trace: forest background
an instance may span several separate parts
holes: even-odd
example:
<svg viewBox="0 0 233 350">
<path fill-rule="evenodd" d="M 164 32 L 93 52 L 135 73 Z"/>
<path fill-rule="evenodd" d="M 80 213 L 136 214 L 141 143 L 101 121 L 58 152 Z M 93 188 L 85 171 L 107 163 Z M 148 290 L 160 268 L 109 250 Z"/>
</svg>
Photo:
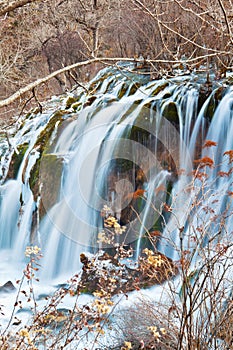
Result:
<svg viewBox="0 0 233 350">
<path fill-rule="evenodd" d="M 171 75 L 174 69 L 185 68 L 190 70 L 213 69 L 216 79 L 221 78 L 232 67 L 233 27 L 233 4 L 232 0 L 120 0 L 2 0 L 0 6 L 0 105 L 1 125 L 5 125 L 13 115 L 18 115 L 34 102 L 44 100 L 55 94 L 59 94 L 70 89 L 73 85 L 90 80 L 103 65 L 114 63 L 104 58 L 120 58 L 136 60 L 143 57 L 150 64 L 150 73 L 152 78 Z M 29 86 L 12 99 L 7 98 L 29 84 L 61 69 L 65 71 L 33 86 Z M 85 61 L 77 67 L 65 70 L 65 67 Z"/>
</svg>

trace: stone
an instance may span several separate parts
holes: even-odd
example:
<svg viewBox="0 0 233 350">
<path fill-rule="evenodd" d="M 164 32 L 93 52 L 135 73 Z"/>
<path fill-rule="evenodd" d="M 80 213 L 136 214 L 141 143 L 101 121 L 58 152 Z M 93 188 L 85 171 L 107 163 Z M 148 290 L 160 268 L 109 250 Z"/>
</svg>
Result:
<svg viewBox="0 0 233 350">
<path fill-rule="evenodd" d="M 106 290 L 109 289 L 110 280 L 114 279 L 116 283 L 111 291 L 112 295 L 120 293 L 127 293 L 134 290 L 138 290 L 144 288 L 148 288 L 155 285 L 161 284 L 174 277 L 178 274 L 178 269 L 172 261 L 164 255 L 157 252 L 153 255 L 154 261 L 156 257 L 160 260 L 160 264 L 157 266 L 156 264 L 152 264 L 150 260 L 143 258 L 139 259 L 138 267 L 127 266 L 119 260 L 112 253 L 111 255 L 106 252 L 99 252 L 91 257 L 83 253 L 80 255 L 80 259 L 83 264 L 80 282 L 80 292 L 85 293 L 92 293 L 100 289 Z"/>
<path fill-rule="evenodd" d="M 12 282 L 10 281 L 9 281 L 4 284 L 5 285 L 0 286 L 0 292 L 3 293 L 9 293 L 15 291 L 16 289 Z"/>
<path fill-rule="evenodd" d="M 163 114 L 162 112 L 164 119 L 165 117 L 168 121 L 173 122 L 177 124 L 179 124 L 179 117 L 176 103 L 171 101 L 167 103 L 164 105 Z"/>
</svg>

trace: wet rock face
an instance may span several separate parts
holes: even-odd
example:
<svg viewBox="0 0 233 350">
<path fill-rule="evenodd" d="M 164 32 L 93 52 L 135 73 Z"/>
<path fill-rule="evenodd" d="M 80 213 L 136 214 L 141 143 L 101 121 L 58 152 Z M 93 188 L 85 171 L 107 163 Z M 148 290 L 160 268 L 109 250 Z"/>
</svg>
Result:
<svg viewBox="0 0 233 350">
<path fill-rule="evenodd" d="M 18 147 L 17 152 L 15 150 L 12 156 L 6 179 L 16 179 L 18 174 L 19 168 L 20 166 L 26 151 L 28 147 L 28 145 L 26 142 Z"/>
<path fill-rule="evenodd" d="M 40 219 L 45 215 L 46 211 L 50 209 L 57 202 L 60 190 L 62 170 L 63 164 L 63 159 L 56 156 L 52 154 L 45 154 L 41 159 L 39 173 L 39 178 L 36 183 L 40 187 L 41 197 L 41 201 L 39 209 Z M 35 194 L 39 192 L 36 191 Z"/>
<path fill-rule="evenodd" d="M 164 118 L 165 118 L 169 121 L 176 124 L 179 124 L 179 117 L 177 107 L 175 102 L 169 102 L 164 106 L 163 113 L 162 113 Z"/>
</svg>

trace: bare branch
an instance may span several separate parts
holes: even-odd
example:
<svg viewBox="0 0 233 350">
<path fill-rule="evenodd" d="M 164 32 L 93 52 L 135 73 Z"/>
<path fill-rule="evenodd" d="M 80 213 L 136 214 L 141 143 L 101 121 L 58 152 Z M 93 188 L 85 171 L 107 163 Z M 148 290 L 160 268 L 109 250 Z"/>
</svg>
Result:
<svg viewBox="0 0 233 350">
<path fill-rule="evenodd" d="M 229 34 L 231 43 L 233 44 L 232 33 L 229 21 L 228 22 L 228 17 L 226 11 L 226 10 L 221 0 L 218 0 L 219 5 L 223 13 L 225 21 L 227 28 L 227 30 Z"/>
<path fill-rule="evenodd" d="M 52 73 L 31 83 L 24 87 L 20 89 L 12 95 L 9 97 L 5 99 L 0 101 L 0 107 L 3 107 L 8 105 L 12 103 L 18 99 L 24 94 L 32 90 L 36 87 L 48 81 L 62 73 L 69 71 L 75 68 L 89 65 L 93 63 L 100 62 L 116 62 L 120 60 L 129 61 L 127 62 L 134 61 L 134 59 L 126 58 L 94 58 L 92 59 L 80 62 L 67 66 Z"/>
<path fill-rule="evenodd" d="M 7 0 L 9 1 L 4 1 L 2 5 L 1 3 L 0 14 L 0 16 L 2 16 L 9 12 L 14 10 L 27 4 L 30 3 L 38 1 L 39 0 L 13 0 L 11 1 Z"/>
<path fill-rule="evenodd" d="M 202 45 L 199 44 L 191 39 L 190 39 L 184 35 L 183 35 L 178 31 L 174 29 L 167 25 L 164 21 L 160 20 L 159 19 L 152 11 L 139 0 L 131 0 L 140 8 L 141 8 L 148 14 L 158 22 L 161 26 L 165 28 L 170 32 L 174 34 L 182 39 L 199 48 L 207 52 L 215 52 L 215 53 L 219 52 L 217 49 L 206 47 Z M 229 54 L 229 52 L 224 52 L 224 54 Z"/>
<path fill-rule="evenodd" d="M 120 61 L 125 62 L 142 62 L 138 59 L 132 58 L 115 57 L 111 58 L 104 58 L 98 57 L 100 58 L 94 58 L 84 61 L 78 62 L 55 71 L 52 73 L 29 84 L 15 92 L 14 94 L 7 98 L 0 101 L 0 108 L 8 105 L 12 103 L 18 99 L 24 94 L 34 89 L 42 84 L 47 82 L 60 74 L 67 72 L 76 68 L 85 66 L 93 64 L 98 62 L 103 63 L 110 63 L 112 64 Z M 210 57 L 218 56 L 217 52 L 212 54 L 208 54 L 190 59 L 186 60 L 186 63 L 193 64 L 197 61 L 199 61 L 205 58 Z M 178 60 L 145 60 L 149 64 L 168 64 L 166 63 L 173 64 L 179 62 Z"/>
</svg>

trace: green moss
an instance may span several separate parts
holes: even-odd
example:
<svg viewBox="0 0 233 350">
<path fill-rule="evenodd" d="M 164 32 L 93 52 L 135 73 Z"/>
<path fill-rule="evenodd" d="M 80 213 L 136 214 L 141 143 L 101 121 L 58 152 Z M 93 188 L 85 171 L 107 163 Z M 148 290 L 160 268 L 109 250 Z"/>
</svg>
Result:
<svg viewBox="0 0 233 350">
<path fill-rule="evenodd" d="M 40 186 L 41 188 L 41 198 L 40 215 L 41 219 L 49 208 L 50 209 L 57 201 L 60 191 L 61 179 L 63 164 L 63 159 L 58 157 L 53 154 L 44 154 L 40 159 L 38 159 L 31 171 L 30 176 L 29 184 L 32 191 L 35 199 L 37 198 L 39 191 Z"/>
<path fill-rule="evenodd" d="M 63 120 L 63 116 L 68 113 L 67 112 L 62 110 L 57 110 L 53 115 L 45 128 L 40 134 L 36 142 L 35 147 L 36 148 L 40 150 L 41 154 L 44 152 L 49 152 L 50 145 L 49 142 L 51 136 L 57 122 L 59 121 L 59 122 Z"/>
<path fill-rule="evenodd" d="M 139 100 L 134 101 L 134 102 L 125 113 L 122 117 L 119 123 L 123 122 L 131 113 L 133 113 L 138 106 L 142 101 L 141 99 Z"/>
<path fill-rule="evenodd" d="M 204 117 L 209 120 L 211 121 L 218 105 L 223 96 L 225 90 L 223 87 L 219 87 L 213 94 L 210 99 L 208 104 L 204 112 Z M 205 97 L 201 96 L 199 98 L 200 101 L 201 97 L 204 101 L 204 98 Z"/>
<path fill-rule="evenodd" d="M 41 159 L 39 158 L 36 162 L 32 168 L 30 173 L 29 184 L 31 190 L 34 196 L 35 201 L 37 200 L 39 189 L 39 172 Z"/>
<path fill-rule="evenodd" d="M 81 105 L 82 107 L 82 102 L 78 101 L 78 102 L 73 103 L 71 107 L 75 112 L 80 109 Z"/>
<path fill-rule="evenodd" d="M 97 290 L 95 289 L 91 289 L 88 287 L 84 287 L 80 289 L 80 293 L 82 294 L 93 295 L 93 293 Z"/>
<path fill-rule="evenodd" d="M 144 109 L 147 108 L 146 114 L 145 116 L 147 121 L 148 119 L 148 122 L 151 118 L 151 113 L 152 111 L 155 112 L 157 111 L 157 106 L 155 102 L 156 101 L 151 100 L 153 101 L 150 101 L 144 104 L 143 107 Z M 144 112 L 145 114 L 145 111 Z"/>
<path fill-rule="evenodd" d="M 216 107 L 215 99 L 212 97 L 214 96 L 212 96 L 204 112 L 204 117 L 208 119 L 209 120 L 211 120 L 214 114 Z"/>
<path fill-rule="evenodd" d="M 123 97 L 124 95 L 125 97 L 126 92 L 128 89 L 128 85 L 125 81 L 125 84 L 124 82 L 118 92 L 117 96 L 119 99 Z"/>
<path fill-rule="evenodd" d="M 103 83 L 106 79 L 114 75 L 110 72 L 107 72 L 99 77 L 90 84 L 88 90 L 92 93 L 94 93 L 100 90 Z M 105 91 L 103 92 L 106 92 L 109 88 L 109 87 L 113 80 L 111 79 L 108 84 Z"/>
<path fill-rule="evenodd" d="M 41 153 L 41 157 L 39 157 L 31 170 L 29 182 L 30 187 L 33 193 L 35 201 L 37 200 L 41 183 L 48 180 L 48 177 L 50 182 L 50 175 L 52 167 L 54 166 L 55 174 L 56 175 L 57 164 L 56 163 L 57 158 L 56 155 L 51 155 L 50 152 L 52 147 L 49 142 L 54 129 L 57 122 L 61 122 L 63 120 L 63 116 L 68 112 L 61 110 L 57 110 L 53 115 L 44 130 L 40 134 L 36 142 L 34 147 Z M 42 172 L 41 172 L 44 168 L 48 161 L 45 155 L 49 155 L 48 175 L 44 170 L 42 177 Z M 57 182 L 58 180 L 54 178 L 54 186 L 57 187 Z M 55 196 L 51 193 L 51 197 Z M 43 181 L 43 176 L 46 178 Z M 61 175 L 61 171 L 59 174 Z M 53 200 L 50 201 L 53 202 Z M 49 171 L 50 168 L 50 172 Z"/>
<path fill-rule="evenodd" d="M 28 147 L 28 143 L 25 143 L 17 147 L 18 154 L 15 152 L 13 153 L 8 171 L 7 178 L 8 179 L 13 179 L 17 178 L 18 172 L 23 159 L 26 151 Z"/>
<path fill-rule="evenodd" d="M 200 111 L 203 105 L 212 92 L 212 84 L 208 83 L 210 82 L 205 82 L 199 86 L 199 90 L 198 105 L 198 112 Z M 213 101 L 211 96 L 211 105 L 209 111 L 212 115 L 212 113 L 214 109 L 212 110 L 214 103 L 214 98 Z"/>
<path fill-rule="evenodd" d="M 126 159 L 119 158 L 114 160 L 116 171 L 119 171 L 123 173 L 133 169 L 134 165 L 133 161 Z"/>
<path fill-rule="evenodd" d="M 169 84 L 168 82 L 165 83 L 156 87 L 155 89 L 151 94 L 151 96 L 155 96 L 159 94 L 159 92 L 163 91 Z"/>
<path fill-rule="evenodd" d="M 130 87 L 128 92 L 128 96 L 132 95 L 138 90 L 139 86 L 139 84 L 133 83 Z"/>
<path fill-rule="evenodd" d="M 55 155 L 51 154 L 47 154 L 42 157 L 41 161 L 40 172 L 40 180 L 43 184 L 41 196 L 42 196 L 42 200 L 44 205 L 46 205 L 46 208 L 49 208 L 56 203 L 60 192 L 61 179 L 62 175 L 63 163 L 63 159 L 59 158 Z"/>
<path fill-rule="evenodd" d="M 80 97 L 78 96 L 79 97 L 69 96 L 68 97 L 66 101 L 66 109 L 70 108 L 72 105 L 73 104 L 78 101 Z"/>
<path fill-rule="evenodd" d="M 162 232 L 162 218 L 160 215 L 159 217 L 155 222 L 153 226 L 150 230 L 152 232 L 157 231 Z"/>
<path fill-rule="evenodd" d="M 141 128 L 137 126 L 133 125 L 131 129 L 130 136 L 129 138 L 132 140 L 142 143 L 144 146 L 147 143 L 151 134 L 148 132 L 146 128 Z"/>
<path fill-rule="evenodd" d="M 163 117 L 170 121 L 178 124 L 179 122 L 179 117 L 177 107 L 175 102 L 170 102 L 165 105 L 162 113 Z"/>
<path fill-rule="evenodd" d="M 67 111 L 65 110 L 58 110 L 55 112 L 54 113 L 52 117 L 52 119 L 50 119 L 49 123 L 51 123 L 53 119 L 57 118 L 56 120 L 57 122 L 57 119 L 62 119 L 63 116 L 67 114 Z"/>
</svg>

